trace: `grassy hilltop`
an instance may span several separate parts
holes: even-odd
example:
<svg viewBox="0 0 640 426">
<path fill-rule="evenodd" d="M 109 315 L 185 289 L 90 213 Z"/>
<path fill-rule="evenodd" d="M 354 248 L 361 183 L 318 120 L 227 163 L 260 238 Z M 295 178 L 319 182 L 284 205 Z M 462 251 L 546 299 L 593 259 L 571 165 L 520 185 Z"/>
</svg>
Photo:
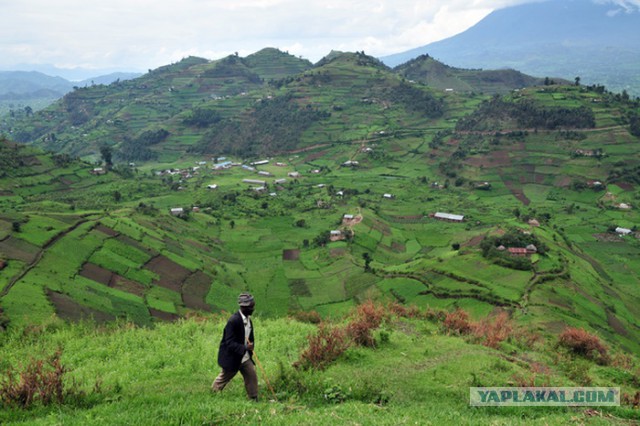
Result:
<svg viewBox="0 0 640 426">
<path fill-rule="evenodd" d="M 540 341 L 524 330 L 514 330 L 494 349 L 472 336 L 458 338 L 456 327 L 460 322 L 431 313 L 395 309 L 393 313 L 371 306 L 331 326 L 336 330 L 362 320 L 362 312 L 367 312 L 367 323 L 378 314 L 385 316 L 378 328 L 370 329 L 373 347 L 352 344 L 339 358 L 320 369 L 294 368 L 308 344 L 306 336 L 317 332 L 317 326 L 285 318 L 255 320 L 259 367 L 260 403 L 246 402 L 241 378 L 235 378 L 222 394 L 211 394 L 209 388 L 217 372 L 215 364 L 216 348 L 225 320 L 223 316 L 204 317 L 168 324 L 159 324 L 152 329 L 113 324 L 99 329 L 90 324 L 68 326 L 52 323 L 20 333 L 10 333 L 1 344 L 4 356 L 0 366 L 27 364 L 31 360 L 50 359 L 59 350 L 59 365 L 67 371 L 50 380 L 63 386 L 62 404 L 42 405 L 38 396 L 27 411 L 10 404 L 0 410 L 0 420 L 5 424 L 201 424 L 235 424 L 239 421 L 264 424 L 307 424 L 311 425 L 346 424 L 528 424 L 628 424 L 639 419 L 637 411 L 630 408 L 638 383 L 636 359 L 616 354 L 614 365 L 603 366 L 556 345 L 554 340 Z M 469 386 L 607 386 L 613 381 L 621 387 L 626 401 L 623 408 L 557 408 L 523 407 L 476 408 L 468 406 Z"/>
<path fill-rule="evenodd" d="M 25 122 L 10 122 L 11 132 L 0 143 L 0 322 L 7 367 L 31 351 L 49 357 L 59 343 L 65 347 L 63 360 L 88 371 L 85 382 L 106 375 L 71 357 L 105 360 L 121 355 L 68 351 L 67 346 L 83 347 L 102 331 L 59 324 L 91 318 L 107 327 L 106 335 L 123 341 L 124 355 L 146 360 L 131 341 L 203 332 L 209 365 L 193 360 L 187 367 L 200 387 L 185 396 L 199 402 L 179 408 L 166 402 L 170 394 L 182 395 L 168 377 L 161 384 L 160 405 L 176 408 L 163 419 L 172 424 L 182 412 L 189 423 L 234 418 L 236 396 L 221 396 L 221 411 L 212 411 L 204 377 L 212 367 L 218 331 L 179 319 L 232 311 L 239 292 L 249 290 L 257 297 L 269 344 L 264 348 L 270 375 L 277 375 L 278 334 L 288 327 L 301 331 L 292 338 L 289 362 L 298 357 L 310 327 L 282 319 L 315 311 L 320 318 L 338 321 L 368 300 L 445 312 L 438 319 L 410 320 L 418 335 L 388 324 L 391 341 L 375 351 L 353 348 L 323 375 L 306 377 L 306 385 L 331 381 L 350 369 L 372 374 L 366 365 L 414 365 L 401 354 L 419 354 L 448 372 L 442 382 L 432 370 L 424 393 L 421 384 L 402 375 L 412 387 L 389 384 L 395 403 L 381 409 L 368 398 L 353 397 L 336 408 L 304 400 L 322 416 L 345 416 L 352 409 L 420 422 L 418 395 L 436 390 L 450 399 L 444 412 L 432 405 L 432 416 L 447 423 L 478 414 L 481 422 L 512 422 L 521 412 L 473 411 L 457 399 L 470 383 L 505 384 L 522 368 L 496 361 L 525 350 L 491 343 L 492 350 L 444 335 L 453 331 L 443 325 L 446 312 L 467 312 L 474 325 L 506 316 L 516 329 L 528 329 L 545 339 L 534 355 L 547 367 L 565 362 L 551 357 L 558 337 L 570 326 L 599 337 L 612 355 L 600 365 L 568 362 L 580 372 L 553 367 L 558 382 L 628 386 L 631 396 L 637 389 L 637 357 L 640 353 L 639 172 L 640 103 L 599 86 L 560 85 L 548 79 L 542 85 L 494 96 L 433 88 L 418 63 L 411 63 L 405 78 L 362 53 L 336 53 L 313 65 L 271 49 L 246 58 L 230 57 L 214 62 L 193 58 L 154 71 L 136 80 L 78 90 Z M 132 383 L 154 380 L 131 378 L 131 394 L 118 397 L 118 382 L 105 379 L 110 402 L 147 404 Z M 571 412 L 525 411 L 526 419 L 552 423 L 565 421 Z M 273 407 L 284 422 L 302 421 L 305 411 L 294 404 Z M 488 357 L 482 367 L 449 359 L 456 350 Z M 100 424 L 103 412 L 119 415 L 102 402 L 85 414 Z M 463 328 L 468 341 L 482 339 L 484 327 Z M 34 134 L 33 145 L 14 144 L 9 139 Z M 163 370 L 168 362 L 154 351 L 150 363 Z M 439 221 L 436 212 L 464 216 L 463 220 Z M 261 416 L 271 408 L 245 408 L 244 415 Z M 364 395 L 362 377 L 355 375 L 354 394 Z M 107 325 L 119 321 L 128 324 L 124 330 Z M 428 352 L 433 337 L 438 355 Z M 485 381 L 475 371 L 488 370 Z M 505 344 L 519 345 L 514 335 Z"/>
</svg>

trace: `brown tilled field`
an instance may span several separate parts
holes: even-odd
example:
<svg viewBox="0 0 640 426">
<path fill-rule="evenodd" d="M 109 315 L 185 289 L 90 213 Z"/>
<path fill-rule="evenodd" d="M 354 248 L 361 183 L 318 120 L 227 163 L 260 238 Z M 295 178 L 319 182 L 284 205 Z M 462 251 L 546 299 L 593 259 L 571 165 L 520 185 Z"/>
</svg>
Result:
<svg viewBox="0 0 640 426">
<path fill-rule="evenodd" d="M 285 260 L 292 261 L 299 260 L 300 254 L 300 250 L 298 249 L 284 249 L 282 253 L 282 259 Z"/>
<path fill-rule="evenodd" d="M 162 255 L 160 255 L 151 259 L 145 266 L 145 268 L 157 274 L 160 278 L 155 284 L 177 292 L 181 292 L 182 283 L 191 275 L 191 271 Z"/>
<path fill-rule="evenodd" d="M 185 306 L 192 309 L 207 311 L 211 311 L 211 307 L 206 302 L 206 297 L 210 289 L 212 278 L 200 271 L 197 271 L 187 278 L 182 287 L 182 299 Z"/>
<path fill-rule="evenodd" d="M 519 185 L 512 181 L 504 180 L 506 181 L 503 181 L 506 187 L 510 190 L 514 197 L 520 201 L 526 206 L 530 205 L 530 200 L 527 198 L 522 189 Z"/>
<path fill-rule="evenodd" d="M 84 320 L 92 320 L 99 323 L 107 322 L 115 320 L 115 316 L 104 312 L 99 311 L 89 307 L 81 305 L 65 295 L 60 293 L 48 290 L 47 292 L 47 296 L 54 306 L 56 315 L 62 319 L 76 322 Z"/>
<path fill-rule="evenodd" d="M 0 253 L 7 259 L 19 260 L 28 263 L 34 262 L 40 250 L 37 246 L 15 237 L 11 236 L 0 242 Z"/>
</svg>

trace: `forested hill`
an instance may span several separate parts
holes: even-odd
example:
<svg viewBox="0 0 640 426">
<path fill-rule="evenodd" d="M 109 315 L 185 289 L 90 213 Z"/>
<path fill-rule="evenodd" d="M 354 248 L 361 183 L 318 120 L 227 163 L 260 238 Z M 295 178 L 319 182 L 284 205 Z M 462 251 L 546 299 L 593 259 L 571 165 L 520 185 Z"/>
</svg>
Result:
<svg viewBox="0 0 640 426">
<path fill-rule="evenodd" d="M 108 144 L 121 161 L 144 161 L 165 158 L 185 151 L 236 154 L 248 156 L 290 151 L 320 144 L 368 138 L 373 130 L 359 125 L 364 116 L 375 117 L 377 131 L 396 128 L 399 122 L 424 123 L 443 114 L 447 106 L 442 97 L 445 92 L 487 94 L 500 93 L 545 82 L 514 71 L 483 71 L 454 69 L 427 57 L 419 58 L 402 67 L 392 70 L 376 59 L 361 53 L 333 52 L 316 64 L 268 47 L 244 58 L 233 55 L 214 61 L 193 57 L 156 69 L 137 79 L 78 88 L 47 109 L 35 114 L 16 114 L 3 120 L 2 131 L 14 141 L 33 143 L 51 151 L 96 158 L 101 145 Z"/>
</svg>

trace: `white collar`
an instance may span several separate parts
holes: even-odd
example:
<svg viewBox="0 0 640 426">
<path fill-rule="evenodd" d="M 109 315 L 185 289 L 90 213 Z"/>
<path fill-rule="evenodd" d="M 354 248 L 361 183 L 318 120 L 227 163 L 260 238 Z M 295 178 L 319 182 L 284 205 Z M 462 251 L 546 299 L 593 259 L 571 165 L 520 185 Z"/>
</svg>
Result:
<svg viewBox="0 0 640 426">
<path fill-rule="evenodd" d="M 239 312 L 242 318 L 243 322 L 244 323 L 246 324 L 248 322 L 249 316 L 245 316 L 240 309 Z"/>
</svg>

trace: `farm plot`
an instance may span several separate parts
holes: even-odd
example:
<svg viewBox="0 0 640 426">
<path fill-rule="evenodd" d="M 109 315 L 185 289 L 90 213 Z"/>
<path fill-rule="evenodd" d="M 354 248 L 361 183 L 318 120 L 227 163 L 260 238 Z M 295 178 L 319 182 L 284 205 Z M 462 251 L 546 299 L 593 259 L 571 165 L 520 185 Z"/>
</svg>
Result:
<svg viewBox="0 0 640 426">
<path fill-rule="evenodd" d="M 79 275 L 107 286 L 142 297 L 145 293 L 146 287 L 139 283 L 125 278 L 108 270 L 91 263 L 85 263 L 79 273 Z"/>
<path fill-rule="evenodd" d="M 210 311 L 211 307 L 206 302 L 206 297 L 210 290 L 212 279 L 207 275 L 200 271 L 197 271 L 187 278 L 182 287 L 182 299 L 184 304 L 187 308 L 206 311 Z"/>
<path fill-rule="evenodd" d="M 21 261 L 27 263 L 31 263 L 35 261 L 37 255 L 40 250 L 39 247 L 24 240 L 10 236 L 10 237 L 0 242 L 0 253 L 7 259 L 12 259 Z"/>
<path fill-rule="evenodd" d="M 97 323 L 103 323 L 115 320 L 115 316 L 105 312 L 82 305 L 77 302 L 68 296 L 58 292 L 47 290 L 47 296 L 53 305 L 57 316 L 67 321 L 73 321 L 75 322 L 91 320 Z"/>
<path fill-rule="evenodd" d="M 159 278 L 153 280 L 153 284 L 158 285 L 180 293 L 182 284 L 192 272 L 165 256 L 160 255 L 153 258 L 145 265 L 145 269 L 150 271 L 157 275 Z"/>
</svg>

